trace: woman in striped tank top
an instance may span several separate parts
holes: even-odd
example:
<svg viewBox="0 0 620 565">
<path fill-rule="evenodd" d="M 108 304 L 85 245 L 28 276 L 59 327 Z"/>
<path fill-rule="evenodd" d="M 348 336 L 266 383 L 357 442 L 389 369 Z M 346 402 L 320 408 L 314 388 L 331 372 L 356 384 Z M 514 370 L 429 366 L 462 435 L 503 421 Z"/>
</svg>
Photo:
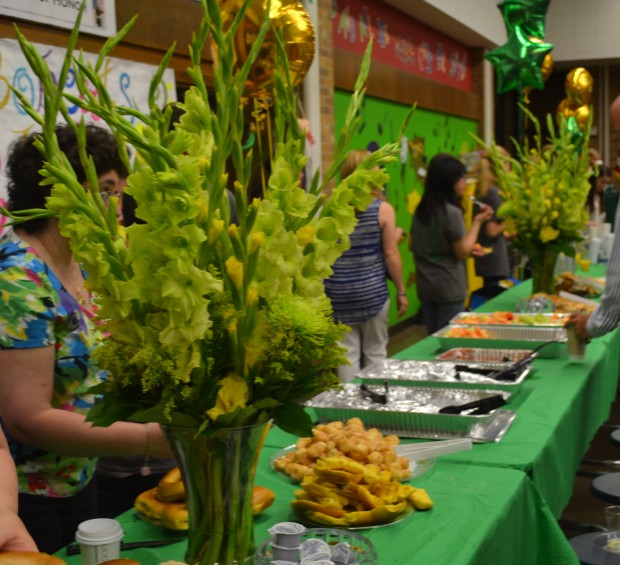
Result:
<svg viewBox="0 0 620 565">
<path fill-rule="evenodd" d="M 399 317 L 406 312 L 408 305 L 402 274 L 402 261 L 397 247 L 399 230 L 396 226 L 395 209 L 380 197 L 377 189 L 377 195 L 366 210 L 357 213 L 358 224 L 350 237 L 351 246 L 333 265 L 334 274 L 325 280 L 325 290 L 332 303 L 334 319 L 351 327 L 340 344 L 347 349 L 347 358 L 350 364 L 339 368 L 339 377 L 344 382 L 348 382 L 365 366 L 385 360 L 387 356 L 389 299 L 387 276 L 392 280 L 397 289 L 398 311 Z M 348 177 L 371 152 L 364 150 L 351 150 L 340 172 L 341 179 Z"/>
</svg>

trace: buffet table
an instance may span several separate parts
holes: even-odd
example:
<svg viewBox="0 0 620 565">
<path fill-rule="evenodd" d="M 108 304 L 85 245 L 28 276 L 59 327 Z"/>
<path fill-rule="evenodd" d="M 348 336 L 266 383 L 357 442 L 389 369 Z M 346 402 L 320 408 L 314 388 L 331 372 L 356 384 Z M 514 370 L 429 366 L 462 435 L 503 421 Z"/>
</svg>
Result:
<svg viewBox="0 0 620 565">
<path fill-rule="evenodd" d="M 426 512 L 415 512 L 402 522 L 357 532 L 371 540 L 379 556 L 377 565 L 470 565 L 498 563 L 520 565 L 527 563 L 573 564 L 578 562 L 553 517 L 526 475 L 516 470 L 450 463 L 440 459 L 432 471 L 414 481 L 413 485 L 426 488 L 434 500 L 435 508 Z M 258 468 L 256 483 L 272 489 L 276 494 L 276 502 L 255 520 L 255 538 L 258 543 L 268 536 L 267 529 L 275 523 L 294 519 L 289 504 L 296 486 L 288 478 L 273 471 L 269 464 L 270 459 L 289 437 L 278 429 L 270 431 Z M 175 534 L 144 522 L 131 510 L 119 517 L 125 532 L 124 542 L 179 537 Z M 144 565 L 156 565 L 167 560 L 183 560 L 186 544 L 182 537 L 180 542 L 163 547 L 134 549 L 122 552 L 121 556 L 136 559 Z M 67 557 L 61 550 L 57 555 L 72 565 L 81 564 L 80 556 Z"/>
</svg>

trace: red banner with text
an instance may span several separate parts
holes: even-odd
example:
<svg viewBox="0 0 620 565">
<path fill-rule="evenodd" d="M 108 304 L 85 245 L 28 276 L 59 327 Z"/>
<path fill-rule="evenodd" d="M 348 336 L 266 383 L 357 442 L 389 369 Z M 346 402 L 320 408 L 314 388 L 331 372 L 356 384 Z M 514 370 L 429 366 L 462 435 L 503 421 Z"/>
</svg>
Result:
<svg viewBox="0 0 620 565">
<path fill-rule="evenodd" d="M 362 55 L 371 36 L 374 38 L 373 61 L 385 64 L 467 91 L 472 91 L 471 54 L 469 48 L 444 34 L 433 29 L 392 7 L 381 2 L 364 0 L 334 0 L 333 35 L 334 47 L 340 48 Z"/>
</svg>

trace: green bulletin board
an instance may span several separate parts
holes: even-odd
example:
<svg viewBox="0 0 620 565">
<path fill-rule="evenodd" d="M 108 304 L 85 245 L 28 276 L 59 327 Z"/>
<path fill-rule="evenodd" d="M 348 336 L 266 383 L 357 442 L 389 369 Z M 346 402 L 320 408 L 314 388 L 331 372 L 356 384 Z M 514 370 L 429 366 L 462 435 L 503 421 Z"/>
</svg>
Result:
<svg viewBox="0 0 620 565">
<path fill-rule="evenodd" d="M 456 155 L 476 149 L 476 144 L 471 134 L 476 134 L 477 125 L 476 121 L 417 108 L 401 143 L 401 161 L 386 167 L 391 179 L 385 188 L 387 199 L 395 208 L 398 226 L 409 232 L 412 213 L 423 191 L 423 178 L 417 174 L 436 153 L 444 152 Z M 359 131 L 350 148 L 367 148 L 371 151 L 388 142 L 400 142 L 397 138 L 409 108 L 405 105 L 366 96 L 364 103 Z M 415 275 L 412 257 L 405 240 L 399 246 L 403 264 L 403 274 L 408 294 L 409 308 L 405 316 L 399 319 L 396 314 L 396 301 L 391 299 L 390 326 L 417 313 L 419 306 L 415 289 Z M 336 133 L 341 130 L 351 94 L 345 91 L 335 90 L 335 111 Z M 392 285 L 391 296 L 395 297 L 395 290 Z"/>
</svg>

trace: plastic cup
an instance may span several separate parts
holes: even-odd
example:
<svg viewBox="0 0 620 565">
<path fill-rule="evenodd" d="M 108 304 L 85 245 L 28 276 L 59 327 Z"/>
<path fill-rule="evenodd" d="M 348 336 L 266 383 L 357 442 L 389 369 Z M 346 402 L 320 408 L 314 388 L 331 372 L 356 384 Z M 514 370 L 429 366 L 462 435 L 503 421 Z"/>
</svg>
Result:
<svg viewBox="0 0 620 565">
<path fill-rule="evenodd" d="M 121 542 L 124 533 L 118 521 L 113 519 L 103 518 L 99 518 L 86 521 L 79 524 L 76 534 L 76 541 L 79 542 L 83 565 L 95 565 L 110 560 L 119 558 Z"/>
<path fill-rule="evenodd" d="M 609 259 L 611 255 L 614 240 L 615 236 L 611 233 L 606 234 L 603 240 L 602 253 L 605 258 Z"/>
<path fill-rule="evenodd" d="M 609 530 L 609 533 L 615 533 L 620 535 L 620 506 L 609 506 L 605 508 L 605 513 L 607 529 Z"/>
<path fill-rule="evenodd" d="M 301 543 L 301 537 L 306 529 L 303 525 L 293 522 L 281 522 L 268 529 L 268 532 L 275 537 L 274 541 L 278 546 L 288 548 L 298 548 Z"/>
<path fill-rule="evenodd" d="M 590 264 L 591 263 L 589 259 L 584 259 L 580 260 L 580 269 L 585 272 L 590 270 Z"/>
<path fill-rule="evenodd" d="M 298 561 L 299 553 L 299 547 L 283 547 L 278 545 L 272 542 L 271 547 L 274 560 L 291 561 L 296 563 Z"/>
<path fill-rule="evenodd" d="M 571 362 L 583 362 L 585 354 L 587 342 L 576 335 L 575 329 L 574 325 L 569 325 L 566 327 L 567 337 L 567 344 L 569 360 Z"/>
</svg>

